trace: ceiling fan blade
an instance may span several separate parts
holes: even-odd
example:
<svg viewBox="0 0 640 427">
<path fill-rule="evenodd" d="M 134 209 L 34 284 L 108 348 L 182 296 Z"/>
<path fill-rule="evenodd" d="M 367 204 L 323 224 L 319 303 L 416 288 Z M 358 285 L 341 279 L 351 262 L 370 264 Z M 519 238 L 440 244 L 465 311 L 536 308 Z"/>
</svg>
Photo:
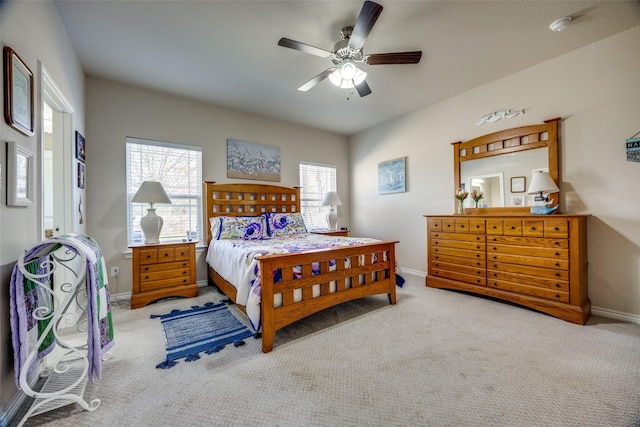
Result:
<svg viewBox="0 0 640 427">
<path fill-rule="evenodd" d="M 286 38 L 281 38 L 278 43 L 279 46 L 281 46 L 293 49 L 317 56 L 325 58 L 331 57 L 332 53 L 326 50 L 322 49 L 306 44 Z"/>
<path fill-rule="evenodd" d="M 307 91 L 325 79 L 331 74 L 337 70 L 337 67 L 331 67 L 314 77 L 310 80 L 298 88 L 299 91 Z"/>
<path fill-rule="evenodd" d="M 355 86 L 357 91 L 361 97 L 368 96 L 371 92 L 371 90 L 367 83 L 363 80 L 360 84 Z"/>
<path fill-rule="evenodd" d="M 355 24 L 351 35 L 349 39 L 348 47 L 355 50 L 360 50 L 363 46 L 365 41 L 383 9 L 381 5 L 371 1 L 365 1 Z"/>
<path fill-rule="evenodd" d="M 369 65 L 396 64 L 415 64 L 419 63 L 422 55 L 422 51 L 412 51 L 410 52 L 386 53 L 379 54 L 375 54 L 367 55 L 366 59 L 366 63 Z"/>
</svg>

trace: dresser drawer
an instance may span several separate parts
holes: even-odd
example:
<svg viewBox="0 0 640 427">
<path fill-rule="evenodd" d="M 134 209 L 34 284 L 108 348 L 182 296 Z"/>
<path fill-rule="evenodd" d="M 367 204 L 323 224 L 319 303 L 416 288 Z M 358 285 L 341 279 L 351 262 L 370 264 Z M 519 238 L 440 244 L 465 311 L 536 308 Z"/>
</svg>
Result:
<svg viewBox="0 0 640 427">
<path fill-rule="evenodd" d="M 151 276 L 158 279 L 154 280 L 141 280 L 140 287 L 141 291 L 143 292 L 171 287 L 191 284 L 192 281 L 190 275 L 182 275 L 182 276 L 177 273 L 173 273 L 169 275 L 159 273 L 155 273 L 149 276 Z M 174 275 L 177 277 L 169 277 Z"/>
<path fill-rule="evenodd" d="M 451 271 L 443 269 L 434 269 L 432 275 L 436 277 L 441 277 L 445 278 L 459 281 L 476 285 L 486 286 L 486 277 L 483 275 L 480 276 L 476 275 L 471 275 L 465 274 L 459 271 Z"/>
<path fill-rule="evenodd" d="M 442 219 L 438 218 L 429 218 L 428 221 L 428 227 L 429 231 L 434 232 L 438 232 L 442 231 Z"/>
<path fill-rule="evenodd" d="M 491 262 L 501 262 L 521 265 L 524 266 L 531 266 L 544 267 L 553 269 L 568 270 L 569 268 L 569 261 L 567 260 L 544 258 L 523 256 L 519 255 L 504 254 L 492 253 L 487 256 L 487 260 Z"/>
<path fill-rule="evenodd" d="M 563 259 L 567 260 L 569 258 L 569 254 L 568 250 L 553 248 L 543 248 L 539 247 L 529 248 L 522 246 L 503 245 L 490 243 L 486 246 L 490 257 L 492 253 L 497 253 L 519 255 L 530 257 L 539 257 L 557 259 Z"/>
<path fill-rule="evenodd" d="M 491 270 L 496 270 L 508 272 L 524 274 L 543 278 L 547 278 L 564 281 L 569 281 L 569 271 L 567 270 L 550 269 L 550 268 L 521 265 L 496 262 L 487 262 L 487 268 Z"/>
<path fill-rule="evenodd" d="M 545 237 L 568 238 L 568 234 L 569 230 L 568 220 L 564 219 L 549 219 L 545 220 L 544 227 L 544 233 Z"/>
<path fill-rule="evenodd" d="M 544 220 L 523 220 L 523 229 L 522 234 L 523 236 L 538 237 L 543 237 L 545 228 L 544 225 L 545 224 Z"/>
<path fill-rule="evenodd" d="M 158 250 L 158 262 L 170 262 L 174 260 L 175 258 L 175 249 L 173 248 L 163 248 Z"/>
<path fill-rule="evenodd" d="M 480 252 L 476 251 L 467 250 L 442 247 L 431 247 L 431 253 L 435 255 L 450 255 L 455 257 L 459 257 L 477 259 L 486 259 L 486 255 L 484 249 Z"/>
<path fill-rule="evenodd" d="M 464 258 L 460 257 L 446 255 L 432 254 L 429 259 L 429 266 L 439 262 L 444 262 L 449 264 L 453 264 L 473 267 L 480 268 L 485 268 L 487 262 L 483 259 Z"/>
<path fill-rule="evenodd" d="M 431 242 L 438 239 L 454 240 L 461 241 L 481 243 L 484 243 L 486 239 L 486 235 L 464 234 L 450 233 L 446 233 L 432 232 L 430 236 Z"/>
<path fill-rule="evenodd" d="M 486 221 L 486 234 L 491 235 L 502 235 L 503 233 L 503 220 L 501 219 L 496 219 L 492 218 L 487 220 Z"/>
<path fill-rule="evenodd" d="M 158 260 L 158 250 L 154 248 L 155 249 L 144 249 L 140 250 L 140 264 L 152 264 L 157 262 Z"/>
<path fill-rule="evenodd" d="M 532 286 L 523 285 L 507 281 L 493 280 L 489 280 L 487 286 L 493 288 L 516 292 L 520 294 L 530 295 L 547 299 L 565 302 L 569 302 L 569 292 L 557 291 L 549 289 Z"/>
<path fill-rule="evenodd" d="M 484 277 L 486 276 L 486 272 L 485 268 L 479 267 L 467 266 L 463 266 L 459 264 L 452 264 L 444 262 L 435 262 L 431 264 L 433 274 L 437 274 L 437 271 L 453 271 L 463 273 L 471 276 Z"/>
<path fill-rule="evenodd" d="M 452 248 L 456 248 L 469 250 L 484 251 L 485 247 L 485 242 L 479 242 L 460 240 L 452 240 L 436 238 L 431 241 L 433 248 L 445 247 Z"/>
<path fill-rule="evenodd" d="M 545 248 L 569 249 L 569 240 L 557 238 L 532 238 L 522 237 L 500 236 L 490 236 L 488 239 L 487 244 L 501 244 L 519 246 L 536 248 L 540 247 Z"/>
<path fill-rule="evenodd" d="M 503 222 L 503 234 L 510 236 L 522 236 L 522 226 L 523 228 L 522 220 L 518 219 L 505 219 Z"/>
<path fill-rule="evenodd" d="M 512 282 L 530 286 L 535 286 L 558 291 L 568 292 L 569 290 L 568 280 L 562 280 L 546 279 L 538 276 L 534 276 L 512 273 L 496 270 L 488 270 L 487 273 L 489 283 L 495 280 L 499 280 Z"/>
<path fill-rule="evenodd" d="M 146 264 L 142 264 L 140 267 L 140 274 L 163 272 L 172 270 L 189 269 L 189 264 L 188 259 L 184 261 L 179 261 L 166 263 Z"/>
</svg>

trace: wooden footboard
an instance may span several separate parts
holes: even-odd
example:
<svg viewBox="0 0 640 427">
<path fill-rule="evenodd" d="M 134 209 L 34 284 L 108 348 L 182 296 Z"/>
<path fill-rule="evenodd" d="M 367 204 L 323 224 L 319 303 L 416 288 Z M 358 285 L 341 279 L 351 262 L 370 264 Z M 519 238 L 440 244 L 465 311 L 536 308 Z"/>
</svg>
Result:
<svg viewBox="0 0 640 427">
<path fill-rule="evenodd" d="M 396 304 L 395 271 L 395 242 L 382 242 L 348 247 L 289 254 L 269 255 L 257 258 L 260 262 L 262 303 L 261 309 L 262 323 L 262 349 L 265 353 L 271 351 L 276 331 L 294 322 L 312 314 L 344 302 L 376 294 L 387 294 L 391 304 Z M 273 273 L 266 272 L 280 272 L 281 281 L 275 282 Z M 294 277 L 294 269 L 300 269 L 302 277 Z M 276 297 L 281 294 L 280 304 L 276 304 Z M 333 261 L 335 268 L 330 267 Z M 312 272 L 315 264 L 316 271 Z"/>
</svg>

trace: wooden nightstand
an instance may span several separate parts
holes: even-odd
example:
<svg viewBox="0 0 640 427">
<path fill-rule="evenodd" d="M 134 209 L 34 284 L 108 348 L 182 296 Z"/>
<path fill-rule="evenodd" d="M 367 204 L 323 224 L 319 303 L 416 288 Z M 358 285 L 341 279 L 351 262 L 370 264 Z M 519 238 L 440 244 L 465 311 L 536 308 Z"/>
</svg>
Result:
<svg viewBox="0 0 640 427">
<path fill-rule="evenodd" d="M 174 243 L 132 246 L 133 258 L 132 266 L 133 272 L 133 284 L 131 302 L 131 309 L 138 308 L 156 300 L 169 297 L 180 296 L 188 298 L 197 296 L 195 246 L 197 242 L 183 242 L 181 243 Z"/>
<path fill-rule="evenodd" d="M 310 230 L 311 233 L 316 234 L 320 234 L 330 236 L 332 236 L 349 237 L 349 231 L 347 230 L 329 230 L 321 229 L 319 230 Z"/>
</svg>

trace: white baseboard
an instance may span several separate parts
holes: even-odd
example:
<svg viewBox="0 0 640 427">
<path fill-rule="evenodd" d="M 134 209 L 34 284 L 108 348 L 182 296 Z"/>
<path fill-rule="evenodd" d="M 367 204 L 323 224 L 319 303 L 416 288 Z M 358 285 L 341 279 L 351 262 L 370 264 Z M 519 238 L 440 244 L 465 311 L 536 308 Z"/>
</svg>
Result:
<svg viewBox="0 0 640 427">
<path fill-rule="evenodd" d="M 592 314 L 629 323 L 640 324 L 640 316 L 638 315 L 627 313 L 606 309 L 595 307 L 592 306 Z"/>
<path fill-rule="evenodd" d="M 635 324 L 640 324 L 640 315 L 631 314 L 592 306 L 591 310 L 592 314 L 603 317 L 607 318 Z M 404 268 L 399 268 L 400 274 L 407 274 L 423 278 L 426 278 L 427 274 L 422 271 Z"/>
</svg>

